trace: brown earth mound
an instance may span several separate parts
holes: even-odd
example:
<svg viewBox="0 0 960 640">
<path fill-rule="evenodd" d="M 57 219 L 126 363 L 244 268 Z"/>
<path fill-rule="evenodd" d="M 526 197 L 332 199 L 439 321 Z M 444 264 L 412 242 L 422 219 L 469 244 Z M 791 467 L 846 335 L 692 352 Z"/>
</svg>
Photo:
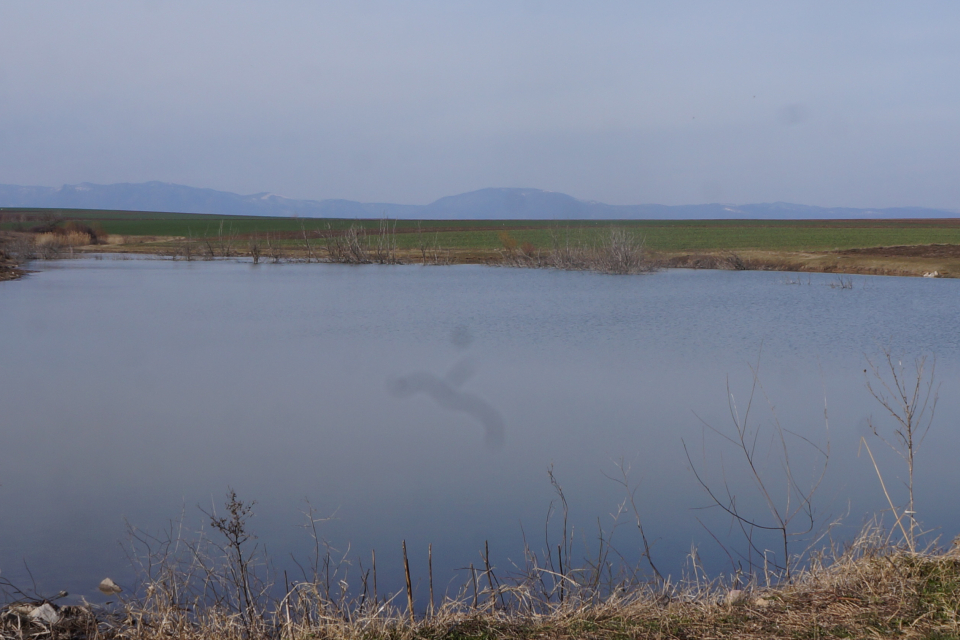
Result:
<svg viewBox="0 0 960 640">
<path fill-rule="evenodd" d="M 884 246 L 842 250 L 835 252 L 840 255 L 853 256 L 888 257 L 948 258 L 960 259 L 960 245 L 954 244 L 929 244 L 927 245 L 907 245 L 883 247 Z"/>
<path fill-rule="evenodd" d="M 0 248 L 0 281 L 16 279 L 22 275 L 22 271 L 17 268 L 17 264 Z"/>
</svg>

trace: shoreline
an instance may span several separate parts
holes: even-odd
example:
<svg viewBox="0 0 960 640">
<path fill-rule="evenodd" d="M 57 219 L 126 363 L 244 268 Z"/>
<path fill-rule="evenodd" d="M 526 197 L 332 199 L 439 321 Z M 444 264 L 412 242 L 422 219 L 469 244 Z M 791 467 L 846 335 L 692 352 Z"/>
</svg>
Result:
<svg viewBox="0 0 960 640">
<path fill-rule="evenodd" d="M 267 262 L 369 263 L 392 264 L 473 264 L 527 268 L 551 268 L 618 273 L 639 273 L 664 268 L 783 271 L 783 272 L 952 278 L 960 277 L 960 244 L 897 245 L 814 251 L 792 251 L 761 249 L 656 251 L 633 246 L 633 262 L 628 269 L 609 268 L 596 254 L 567 256 L 563 250 L 453 248 L 435 247 L 425 249 L 369 246 L 355 256 L 342 252 L 336 256 L 322 244 L 289 244 L 269 249 L 251 245 L 217 249 L 209 244 L 203 247 L 195 241 L 178 237 L 150 236 L 113 237 L 108 243 L 67 246 L 53 252 L 37 250 L 33 258 L 51 259 L 95 253 L 104 254 L 141 254 L 184 260 L 204 260 L 213 257 L 230 257 Z M 0 281 L 19 279 L 26 273 L 12 248 L 23 246 L 25 238 L 8 235 L 0 238 Z"/>
<path fill-rule="evenodd" d="M 10 258 L 0 249 L 0 282 L 5 281 L 21 279 L 27 272 L 20 267 L 19 263 Z"/>
<path fill-rule="evenodd" d="M 716 269 L 721 270 L 754 270 L 847 275 L 876 275 L 906 277 L 922 277 L 926 274 L 937 274 L 931 277 L 948 278 L 960 277 L 960 245 L 902 245 L 898 246 L 814 252 L 795 252 L 762 250 L 682 252 L 647 252 L 652 268 Z M 538 256 L 527 256 L 518 252 L 511 254 L 500 251 L 443 249 L 425 258 L 414 250 L 395 250 L 393 264 L 471 264 L 533 268 L 556 268 L 549 265 L 537 266 Z M 78 247 L 77 253 L 121 253 L 151 255 L 187 259 L 181 256 L 172 255 L 168 247 L 147 242 L 140 243 Z M 279 261 L 295 261 L 340 262 L 314 258 L 302 249 L 293 248 Z M 250 251 L 234 251 L 234 257 L 253 259 Z M 273 261 L 261 256 L 260 261 Z"/>
</svg>

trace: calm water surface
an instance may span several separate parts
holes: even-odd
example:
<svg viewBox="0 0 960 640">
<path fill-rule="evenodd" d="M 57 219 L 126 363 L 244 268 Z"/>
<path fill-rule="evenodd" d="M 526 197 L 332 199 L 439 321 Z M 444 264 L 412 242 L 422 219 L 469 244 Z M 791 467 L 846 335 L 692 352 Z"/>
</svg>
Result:
<svg viewBox="0 0 960 640">
<path fill-rule="evenodd" d="M 677 574 L 693 544 L 714 570 L 730 567 L 703 525 L 725 540 L 731 523 L 712 509 L 692 474 L 682 443 L 709 478 L 719 481 L 722 462 L 744 506 L 760 508 L 738 476 L 736 452 L 703 425 L 730 430 L 727 384 L 742 413 L 756 363 L 764 392 L 755 398 L 753 418 L 768 427 L 775 416 L 783 427 L 832 447 L 827 475 L 816 502 L 819 521 L 845 516 L 837 535 L 848 535 L 885 506 L 871 466 L 856 450 L 870 417 L 883 418 L 864 385 L 865 358 L 888 346 L 903 354 L 936 353 L 940 401 L 932 431 L 919 452 L 918 509 L 923 523 L 951 539 L 960 529 L 958 450 L 960 446 L 960 281 L 854 276 L 854 289 L 833 288 L 834 275 L 802 276 L 803 285 L 787 284 L 794 274 L 676 270 L 635 277 L 476 267 L 286 265 L 106 259 L 37 264 L 38 273 L 0 288 L 0 576 L 51 593 L 63 589 L 95 599 L 99 579 L 132 580 L 124 549 L 127 523 L 151 532 L 180 517 L 192 529 L 204 525 L 203 510 L 221 506 L 228 486 L 256 504 L 252 527 L 282 569 L 309 554 L 312 542 L 303 527 L 309 507 L 326 517 L 320 532 L 336 548 L 364 558 L 376 547 L 383 582 L 398 576 L 401 540 L 407 540 L 415 575 L 424 577 L 428 542 L 440 584 L 478 557 L 486 539 L 499 568 L 521 560 L 524 531 L 531 548 L 543 549 L 547 510 L 555 497 L 546 472 L 551 465 L 566 494 L 577 539 L 595 547 L 597 525 L 608 528 L 625 492 L 614 480 L 625 465 L 660 568 Z M 614 542 L 626 557 L 636 559 L 639 543 L 627 517 Z M 797 450 L 798 476 L 808 477 L 813 459 Z M 897 491 L 895 459 L 880 454 Z M 764 456 L 772 479 L 779 473 L 776 458 Z M 829 436 L 824 424 L 824 398 L 828 406 Z"/>
</svg>

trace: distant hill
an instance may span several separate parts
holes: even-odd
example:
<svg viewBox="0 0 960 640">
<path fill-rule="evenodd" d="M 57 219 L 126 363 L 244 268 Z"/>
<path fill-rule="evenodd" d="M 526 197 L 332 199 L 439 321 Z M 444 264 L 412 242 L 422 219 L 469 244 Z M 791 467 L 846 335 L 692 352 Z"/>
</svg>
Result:
<svg viewBox="0 0 960 640">
<path fill-rule="evenodd" d="M 106 209 L 237 215 L 357 218 L 450 219 L 756 219 L 931 218 L 959 217 L 960 212 L 916 207 L 878 209 L 828 208 L 782 203 L 736 205 L 722 204 L 684 205 L 672 206 L 651 204 L 629 205 L 613 205 L 577 199 L 565 194 L 534 189 L 512 188 L 490 188 L 442 198 L 428 205 L 404 205 L 385 203 L 364 203 L 342 199 L 314 200 L 295 200 L 268 193 L 247 195 L 159 182 L 103 185 L 84 183 L 57 188 L 32 186 L 0 185 L 0 207 Z"/>
</svg>

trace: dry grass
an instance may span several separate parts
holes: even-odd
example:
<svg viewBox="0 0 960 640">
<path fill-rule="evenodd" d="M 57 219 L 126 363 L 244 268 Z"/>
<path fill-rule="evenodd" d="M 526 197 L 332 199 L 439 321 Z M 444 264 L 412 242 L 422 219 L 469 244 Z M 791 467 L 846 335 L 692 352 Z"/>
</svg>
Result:
<svg viewBox="0 0 960 640">
<path fill-rule="evenodd" d="M 135 592 L 113 608 L 63 607 L 55 624 L 47 624 L 29 617 L 39 602 L 7 604 L 0 614 L 0 635 L 4 640 L 46 637 L 157 639 L 375 639 L 505 638 L 514 639 L 565 638 L 749 638 L 956 638 L 960 632 L 960 556 L 955 549 L 916 553 L 887 544 L 884 532 L 872 527 L 844 550 L 834 555 L 821 554 L 787 584 L 767 589 L 749 585 L 734 590 L 721 580 L 624 582 L 609 590 L 589 581 L 589 573 L 568 572 L 565 579 L 551 582 L 542 567 L 511 578 L 493 579 L 485 567 L 457 593 L 411 617 L 404 594 L 376 594 L 368 570 L 350 592 L 340 565 L 320 565 L 314 579 L 288 584 L 279 598 L 269 598 L 264 584 L 252 578 L 246 586 L 239 583 L 229 556 L 207 555 L 213 548 L 229 553 L 229 548 L 168 541 L 143 560 L 144 579 Z M 257 569 L 254 555 L 248 569 Z"/>
<path fill-rule="evenodd" d="M 63 233 L 54 233 L 52 232 L 36 234 L 34 241 L 37 246 L 45 246 L 56 245 L 68 247 L 76 247 L 94 244 L 94 239 L 89 234 L 79 231 L 70 231 Z"/>
</svg>

